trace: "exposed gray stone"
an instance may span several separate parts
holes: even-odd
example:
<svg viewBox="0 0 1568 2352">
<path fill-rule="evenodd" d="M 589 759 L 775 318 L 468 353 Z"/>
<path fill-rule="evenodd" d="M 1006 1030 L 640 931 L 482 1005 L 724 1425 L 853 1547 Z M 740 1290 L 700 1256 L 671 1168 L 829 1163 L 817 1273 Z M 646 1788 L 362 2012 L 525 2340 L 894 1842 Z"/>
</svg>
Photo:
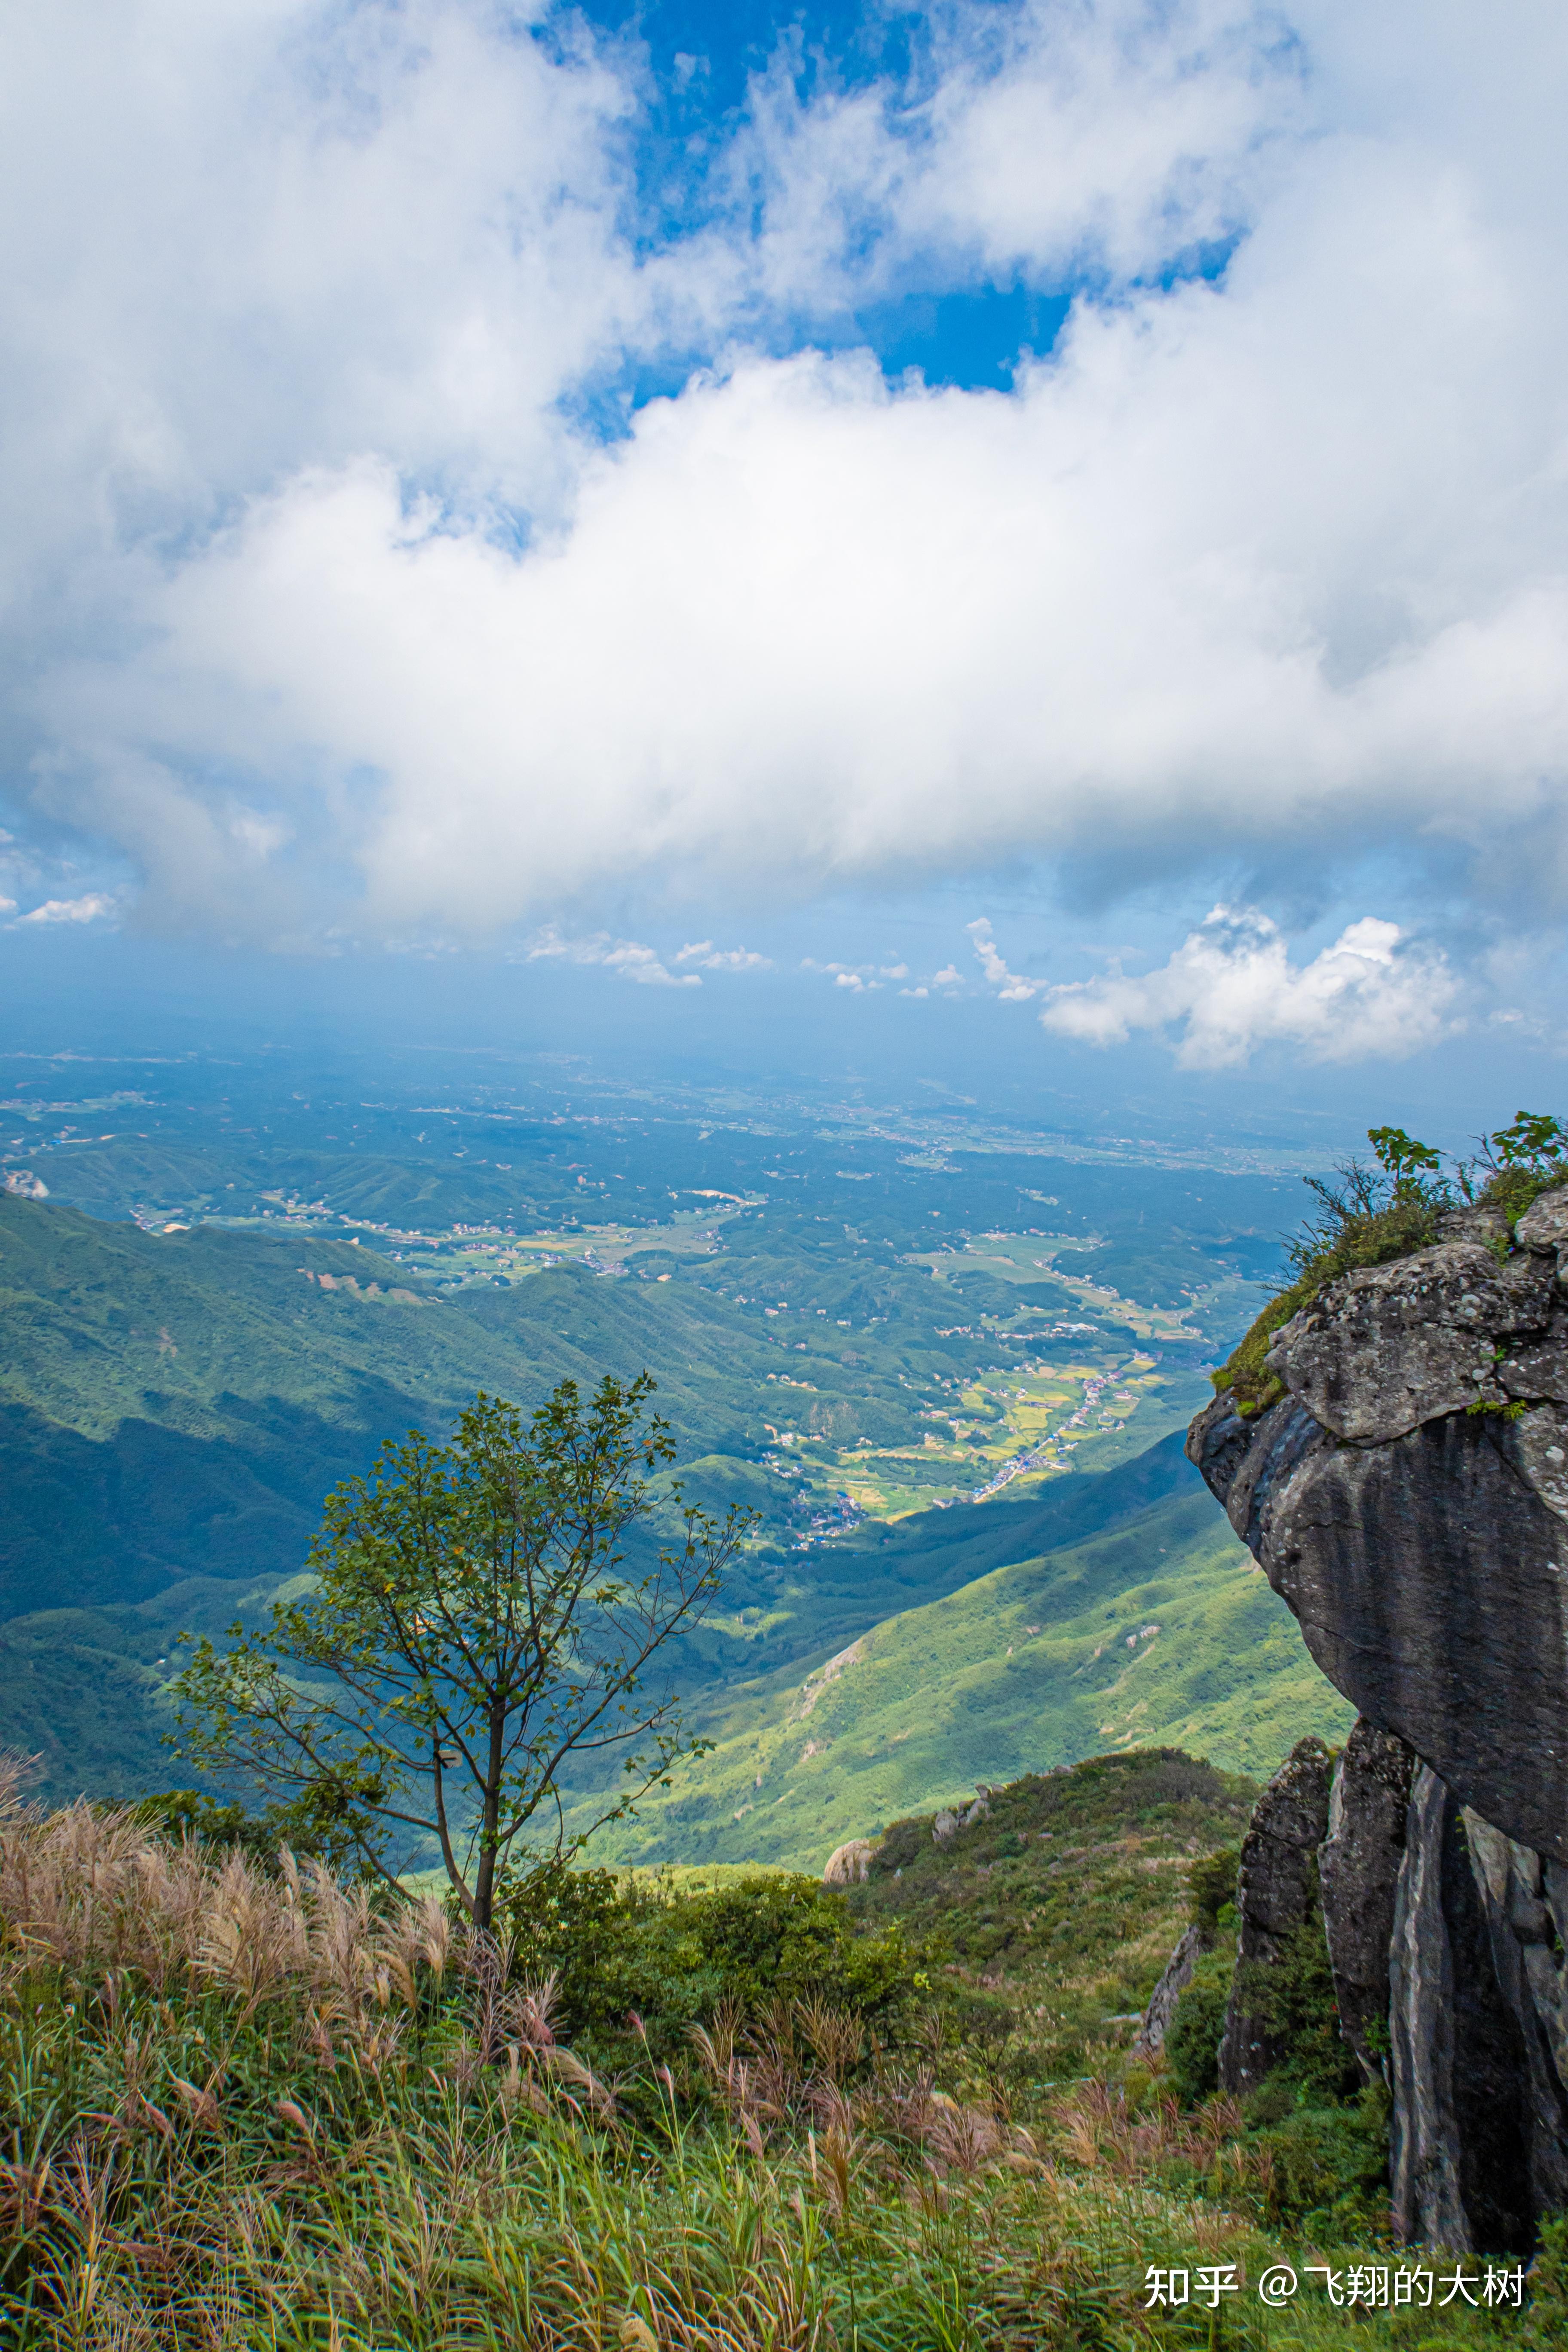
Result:
<svg viewBox="0 0 1568 2352">
<path fill-rule="evenodd" d="M 1486 1911 L 1458 1806 L 1437 1775 L 1423 1765 L 1413 1778 L 1405 1859 L 1398 1885 L 1391 1958 L 1391 2032 L 1394 2102 L 1392 2219 L 1395 2233 L 1405 2240 L 1462 2252 L 1529 2252 L 1535 2235 L 1528 2112 L 1531 2074 L 1523 2037 L 1499 1980 Z"/>
<path fill-rule="evenodd" d="M 1262 1972 L 1280 1962 L 1298 1930 L 1316 1915 L 1319 1896 L 1317 1853 L 1328 1830 L 1331 1765 L 1329 1751 L 1321 1740 L 1310 1737 L 1298 1743 L 1258 1800 L 1243 1843 L 1237 1888 L 1237 1965 L 1219 2052 L 1219 2078 L 1223 2088 L 1237 2094 L 1257 2087 L 1286 2055 L 1286 2045 L 1269 2014 Z"/>
<path fill-rule="evenodd" d="M 1341 2026 L 1369 2081 L 1385 2076 L 1390 1993 L 1390 1952 L 1399 1874 L 1405 1853 L 1407 1809 L 1415 1759 L 1405 1743 L 1361 1718 L 1352 1728 L 1332 1777 L 1328 1836 L 1319 1856 L 1324 1922 Z"/>
<path fill-rule="evenodd" d="M 1568 1871 L 1513 1842 L 1467 1808 L 1461 1819 L 1487 1924 L 1499 1985 L 1521 2034 L 1528 2067 L 1528 2083 L 1521 2086 L 1519 2115 L 1528 2130 L 1532 2204 L 1538 2212 L 1568 2208 L 1568 1976 L 1565 1972 L 1563 1929 L 1568 1923 Z"/>
<path fill-rule="evenodd" d="M 838 1888 L 864 1883 L 868 1877 L 871 1858 L 876 1850 L 877 1841 L 861 1837 L 847 1841 L 834 1851 L 824 1868 L 822 1884 L 828 1888 Z"/>
<path fill-rule="evenodd" d="M 1489 1246 L 1501 1243 L 1506 1246 L 1509 1234 L 1509 1221 L 1506 1212 L 1500 1207 L 1470 1202 L 1457 1205 L 1439 1217 L 1436 1236 L 1439 1241 L 1464 1241 Z"/>
<path fill-rule="evenodd" d="M 1378 1948 L 1398 1845 L 1400 1742 L 1422 1760 L 1413 1779 L 1388 1933 L 1395 2227 L 1406 2235 L 1471 2251 L 1526 2251 L 1540 2213 L 1568 2207 L 1568 1184 L 1532 1204 L 1509 1253 L 1505 1222 L 1493 1212 L 1456 1212 L 1436 1247 L 1335 1282 L 1278 1334 L 1267 1361 L 1286 1392 L 1272 1408 L 1247 1418 L 1224 1395 L 1193 1423 L 1187 1450 L 1274 1586 L 1296 1612 L 1313 1658 L 1365 1717 L 1348 1747 L 1320 1867 L 1341 2019 L 1364 2068 L 1377 2060 Z M 1240 1969 L 1225 2044 L 1232 2084 L 1245 2087 L 1271 2055 L 1242 2011 Z"/>
<path fill-rule="evenodd" d="M 1533 1260 L 1524 1260 L 1524 1278 L 1509 1283 L 1492 1251 L 1473 1243 L 1437 1244 L 1389 1265 L 1358 1269 L 1331 1284 L 1279 1331 L 1264 1361 L 1332 1436 L 1360 1444 L 1388 1442 L 1436 1418 L 1482 1402 L 1506 1402 L 1494 1376 L 1500 1342 L 1545 1330 L 1552 1297 Z"/>
<path fill-rule="evenodd" d="M 1161 2053 L 1181 1995 L 1192 1979 L 1196 1962 L 1204 1948 L 1199 1927 L 1189 1926 L 1176 1944 L 1150 2000 L 1131 2049 L 1134 2059 L 1148 2059 Z"/>
<path fill-rule="evenodd" d="M 1376 1447 L 1337 1444 L 1295 1397 L 1288 1397 L 1257 1419 L 1248 1448 L 1226 1487 L 1209 1474 L 1238 1532 L 1298 1617 L 1313 1659 L 1363 1715 L 1407 1742 L 1460 1797 L 1521 1843 L 1568 1863 L 1568 1531 L 1546 1481 L 1563 1471 L 1547 1458 L 1559 1439 L 1553 1406 L 1512 1422 L 1500 1413 L 1448 1415 Z M 1203 1468 L 1205 1415 L 1188 1442 Z"/>
<path fill-rule="evenodd" d="M 1495 1380 L 1510 1400 L 1519 1402 L 1548 1402 L 1568 1406 L 1568 1308 L 1555 1311 L 1545 1333 L 1510 1344 L 1496 1368 Z"/>
<path fill-rule="evenodd" d="M 1568 1184 L 1562 1184 L 1542 1194 L 1518 1220 L 1513 1236 L 1521 1247 L 1534 1252 L 1561 1254 L 1568 1250 Z"/>
</svg>

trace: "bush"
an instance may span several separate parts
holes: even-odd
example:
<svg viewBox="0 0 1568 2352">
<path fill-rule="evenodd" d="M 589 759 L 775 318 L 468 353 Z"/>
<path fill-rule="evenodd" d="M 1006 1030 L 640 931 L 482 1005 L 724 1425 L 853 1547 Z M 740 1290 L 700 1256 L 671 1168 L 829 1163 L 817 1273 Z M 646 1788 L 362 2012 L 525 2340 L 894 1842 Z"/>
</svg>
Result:
<svg viewBox="0 0 1568 2352">
<path fill-rule="evenodd" d="M 1311 1914 L 1289 1937 L 1279 1959 L 1269 1963 L 1242 1963 L 1241 1990 L 1248 2011 L 1270 2036 L 1284 2043 L 1287 2053 L 1278 2073 L 1310 2105 L 1334 2105 L 1354 2100 L 1362 2086 L 1361 2066 L 1342 2033 L 1321 1907 L 1315 1899 Z"/>
<path fill-rule="evenodd" d="M 761 1873 L 716 1890 L 674 1891 L 552 1863 L 520 1876 L 505 1890 L 501 1909 L 512 1974 L 526 1978 L 556 1977 L 562 2034 L 605 2063 L 626 2063 L 646 2044 L 657 2061 L 673 2063 L 689 2053 L 690 2028 L 729 2003 L 753 2020 L 782 2004 L 819 2002 L 858 2021 L 883 2043 L 899 2037 L 927 1986 L 922 1953 L 895 1922 L 872 1932 L 858 1932 L 843 1897 L 807 1876 Z"/>
<path fill-rule="evenodd" d="M 1310 2234 L 1349 2240 L 1386 2231 L 1388 2223 L 1388 2095 L 1382 2084 L 1367 2086 L 1352 2103 L 1325 2106 L 1303 2099 L 1269 2116 L 1267 2126 L 1257 2131 L 1250 2147 L 1269 2186 L 1267 2200 L 1270 2219 Z M 1275 2076 L 1254 2096 L 1262 2102 L 1270 2090 L 1288 2088 Z"/>
<path fill-rule="evenodd" d="M 1198 1928 L 1205 1949 L 1212 1948 L 1220 1932 L 1223 1913 L 1230 1909 L 1234 1925 L 1234 1911 L 1240 1862 L 1240 1847 L 1229 1845 L 1197 1860 L 1192 1866 L 1189 1883 L 1189 1905 L 1192 1920 Z"/>
<path fill-rule="evenodd" d="M 1218 2088 L 1217 2059 L 1234 1971 L 1234 1952 L 1226 1948 L 1206 1952 L 1196 1963 L 1193 1978 L 1182 1994 L 1165 2040 L 1164 2052 L 1176 2094 L 1184 2106 L 1195 2106 Z"/>
</svg>

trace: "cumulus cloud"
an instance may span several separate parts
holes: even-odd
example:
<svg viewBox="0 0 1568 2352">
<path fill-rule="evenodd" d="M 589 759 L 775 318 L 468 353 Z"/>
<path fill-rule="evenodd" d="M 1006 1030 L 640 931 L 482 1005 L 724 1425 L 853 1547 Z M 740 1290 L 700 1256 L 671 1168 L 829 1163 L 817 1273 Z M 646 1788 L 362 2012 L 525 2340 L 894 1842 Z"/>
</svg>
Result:
<svg viewBox="0 0 1568 2352">
<path fill-rule="evenodd" d="M 108 918 L 115 912 L 114 900 L 104 893 L 90 893 L 70 899 L 51 898 L 43 902 L 18 919 L 20 923 L 32 925 L 86 924 Z M 9 906 L 12 902 L 0 900 L 0 906 Z"/>
<path fill-rule="evenodd" d="M 684 945 L 672 960 L 678 964 L 695 962 L 703 969 L 734 971 L 771 969 L 773 960 L 758 952 L 741 948 L 718 950 L 711 940 Z"/>
<path fill-rule="evenodd" d="M 989 919 L 980 919 L 966 926 L 987 982 L 997 990 L 1001 1002 L 1022 1002 L 1031 999 L 1044 984 L 1015 973 L 1009 969 L 995 944 Z"/>
<path fill-rule="evenodd" d="M 910 968 L 903 961 L 878 965 L 864 963 L 851 966 L 838 961 L 822 962 L 808 957 L 802 960 L 801 969 L 832 978 L 837 988 L 857 993 L 879 990 L 887 982 L 908 980 Z M 924 990 L 911 991 L 905 989 L 900 993 L 924 993 Z"/>
<path fill-rule="evenodd" d="M 1135 1029 L 1164 1034 L 1184 1067 L 1217 1068 L 1242 1064 L 1261 1045 L 1285 1043 L 1319 1064 L 1403 1055 L 1436 1043 L 1453 1026 L 1458 987 L 1442 955 L 1405 939 L 1398 926 L 1373 919 L 1359 919 L 1306 965 L 1292 966 L 1281 932 L 1265 916 L 1217 906 L 1160 970 L 1138 978 L 1114 969 L 1089 982 L 1053 987 L 1038 1017 L 1045 1028 L 1059 1035 L 1103 1046 L 1125 1043 Z"/>
<path fill-rule="evenodd" d="M 644 943 L 616 940 L 606 933 L 576 938 L 564 937 L 553 927 L 549 927 L 530 945 L 526 952 L 528 961 L 553 960 L 577 965 L 605 967 L 624 979 L 642 984 L 700 988 L 701 982 L 699 972 L 671 973 L 657 950 Z"/>
<path fill-rule="evenodd" d="M 0 416 L 10 452 L 0 593 L 20 646 L 9 701 L 38 807 L 132 862 L 153 914 L 295 936 L 351 919 L 359 935 L 478 934 L 622 899 L 629 888 L 785 896 L 1035 859 L 1093 862 L 1112 880 L 1245 865 L 1335 871 L 1381 851 L 1482 908 L 1556 916 L 1568 902 L 1567 255 L 1556 224 L 1568 26 L 1515 0 L 1487 13 L 1301 0 L 1285 18 L 1235 0 L 935 10 L 918 84 L 800 95 L 786 76 L 763 79 L 746 122 L 721 137 L 694 230 L 637 244 L 626 158 L 638 91 L 612 51 L 549 48 L 477 2 L 98 4 L 14 17 L 0 97 L 0 209 L 11 214 Z M 877 292 L 1011 282 L 1079 289 L 1060 345 L 1003 394 L 888 383 L 869 356 L 815 349 L 809 329 Z M 607 443 L 580 420 L 619 372 L 679 348 L 709 362 Z M 605 961 L 634 977 L 698 979 L 607 933 Z M 1223 275 L 1193 277 L 1182 257 L 1234 238 Z"/>
</svg>

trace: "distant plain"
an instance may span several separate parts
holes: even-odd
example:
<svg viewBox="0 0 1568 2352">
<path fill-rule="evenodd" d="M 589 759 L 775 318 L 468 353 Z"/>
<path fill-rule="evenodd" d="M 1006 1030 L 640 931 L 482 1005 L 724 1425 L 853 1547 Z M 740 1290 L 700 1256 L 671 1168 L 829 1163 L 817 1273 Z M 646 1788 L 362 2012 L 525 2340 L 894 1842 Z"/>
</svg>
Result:
<svg viewBox="0 0 1568 2352">
<path fill-rule="evenodd" d="M 1295 1148 L 1061 1134 L 949 1100 L 914 1113 L 869 1096 L 616 1082 L 538 1057 L 352 1067 L 190 1056 L 144 1065 L 14 1057 L 0 1081 L 0 1296 L 5 1507 L 0 1535 L 0 1742 L 39 1756 L 43 1794 L 130 1796 L 180 1777 L 161 1740 L 178 1635 L 254 1614 L 299 1574 L 324 1493 L 412 1425 L 439 1433 L 478 1387 L 534 1405 L 558 1380 L 654 1370 L 691 1496 L 756 1514 L 756 1532 L 711 1618 L 677 1662 L 695 1718 L 717 1746 L 603 1848 L 607 1860 L 820 1863 L 840 1839 L 994 1780 L 1152 1738 L 1186 1746 L 1229 1769 L 1265 1771 L 1302 1728 L 1332 1728 L 1342 1710 L 1172 1442 L 1273 1276 L 1301 1198 Z"/>
</svg>

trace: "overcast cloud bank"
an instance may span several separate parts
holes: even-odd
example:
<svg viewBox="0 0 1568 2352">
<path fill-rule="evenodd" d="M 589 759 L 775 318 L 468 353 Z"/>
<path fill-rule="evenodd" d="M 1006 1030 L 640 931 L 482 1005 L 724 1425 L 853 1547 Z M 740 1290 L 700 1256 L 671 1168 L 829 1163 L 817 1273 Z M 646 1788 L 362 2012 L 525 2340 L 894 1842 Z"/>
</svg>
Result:
<svg viewBox="0 0 1568 2352">
<path fill-rule="evenodd" d="M 24 820 L 100 842 L 141 877 L 143 917 L 235 936 L 476 937 L 553 920 L 545 952 L 689 985 L 731 950 L 665 959 L 595 929 L 634 889 L 701 914 L 722 893 L 776 899 L 1035 859 L 1093 867 L 1105 886 L 1247 867 L 1343 876 L 1370 856 L 1442 890 L 1468 924 L 1554 925 L 1568 898 L 1568 421 L 1562 150 L 1568 24 L 1525 5 L 1251 8 L 1221 1 L 938 12 L 913 84 L 798 93 L 775 71 L 717 146 L 689 235 L 639 244 L 631 143 L 641 102 L 634 58 L 577 34 L 543 45 L 477 0 L 361 7 L 102 1 L 7 20 L 0 168 L 11 290 L 1 372 L 8 740 Z M 1211 918 L 1156 975 L 1064 988 L 989 972 L 1060 1034 L 1098 1042 L 1154 1028 L 1210 1066 L 1270 1035 L 1316 1053 L 1413 1049 L 1452 1019 L 1459 980 L 1436 953 L 1368 919 L 1294 974 L 1268 921 Z M 881 292 L 1014 280 L 1079 289 L 1061 340 L 1005 394 L 887 382 L 871 356 L 812 349 L 813 327 Z M 581 421 L 637 361 L 686 350 L 706 363 L 608 439 Z M 1191 256 L 1232 241 L 1222 277 L 1192 275 Z"/>
</svg>

